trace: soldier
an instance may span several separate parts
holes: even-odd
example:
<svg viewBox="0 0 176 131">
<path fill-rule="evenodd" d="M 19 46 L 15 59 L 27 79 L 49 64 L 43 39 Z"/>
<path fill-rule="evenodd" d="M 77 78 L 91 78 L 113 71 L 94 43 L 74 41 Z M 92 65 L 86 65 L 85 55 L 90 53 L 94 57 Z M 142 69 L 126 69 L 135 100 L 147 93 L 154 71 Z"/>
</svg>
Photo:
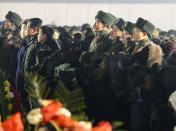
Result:
<svg viewBox="0 0 176 131">
<path fill-rule="evenodd" d="M 134 49 L 135 45 L 132 35 L 133 27 L 134 29 L 134 24 L 128 21 L 127 20 L 125 28 L 123 32 L 123 36 L 124 50 L 125 54 L 130 55 L 131 55 Z"/>
<path fill-rule="evenodd" d="M 160 95 L 159 91 L 155 91 L 158 89 L 157 86 L 155 76 L 155 72 L 156 71 L 152 70 L 149 72 L 147 72 L 147 69 L 156 69 L 151 67 L 157 67 L 154 65 L 160 65 L 162 64 L 162 60 L 163 54 L 160 46 L 155 44 L 149 40 L 149 38 L 152 34 L 155 28 L 153 24 L 148 21 L 141 18 L 138 18 L 134 28 L 134 39 L 136 43 L 135 42 L 136 45 L 133 52 L 133 60 L 132 60 L 134 65 L 137 65 L 143 69 L 143 72 L 146 72 L 145 77 L 141 76 L 140 81 L 144 81 L 144 84 L 138 90 L 138 98 L 136 103 L 133 107 L 132 111 L 131 126 L 131 131 L 141 131 L 141 130 L 145 131 L 149 131 L 149 122 L 151 114 L 155 107 L 159 104 L 160 100 Z M 149 97 L 151 98 L 152 95 L 155 99 L 153 101 L 149 101 Z M 135 71 L 137 72 L 139 69 Z"/>
<path fill-rule="evenodd" d="M 125 28 L 125 21 L 123 19 L 119 18 L 116 23 L 115 23 L 112 31 L 111 34 L 112 40 L 113 38 L 112 45 L 109 51 L 111 52 L 109 53 L 116 54 L 120 52 L 123 52 L 124 44 L 122 42 L 123 35 L 123 31 Z"/>
<path fill-rule="evenodd" d="M 103 59 L 105 55 L 105 52 L 107 52 L 111 45 L 111 40 L 109 38 L 109 33 L 108 29 L 110 28 L 113 23 L 114 20 L 112 16 L 105 12 L 101 11 L 99 11 L 96 16 L 95 19 L 96 21 L 94 26 L 95 32 L 95 36 L 89 48 L 89 51 L 86 53 L 90 53 L 92 56 L 90 62 L 90 63 L 94 63 L 98 64 L 98 63 L 102 62 Z"/>
<path fill-rule="evenodd" d="M 163 55 L 162 50 L 159 45 L 157 45 L 150 41 L 149 38 L 152 34 L 155 28 L 153 24 L 148 21 L 141 18 L 138 18 L 138 19 L 135 25 L 133 34 L 134 36 L 135 43 L 136 45 L 133 52 L 133 63 L 136 63 L 150 68 L 151 67 L 155 64 L 161 65 L 162 63 L 162 59 Z"/>
<path fill-rule="evenodd" d="M 92 42 L 90 46 L 89 52 L 93 52 L 97 53 L 106 52 L 111 45 L 110 42 L 109 38 L 109 34 L 108 30 L 111 26 L 113 23 L 113 17 L 106 13 L 102 11 L 99 11 L 96 16 L 95 19 L 96 19 L 95 26 L 95 30 L 96 34 L 95 37 Z"/>
</svg>

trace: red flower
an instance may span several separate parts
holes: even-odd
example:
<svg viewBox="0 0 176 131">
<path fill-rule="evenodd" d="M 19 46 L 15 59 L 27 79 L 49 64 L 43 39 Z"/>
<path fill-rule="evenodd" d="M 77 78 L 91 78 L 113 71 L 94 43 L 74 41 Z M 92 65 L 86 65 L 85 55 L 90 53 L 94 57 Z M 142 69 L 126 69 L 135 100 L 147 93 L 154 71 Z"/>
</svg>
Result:
<svg viewBox="0 0 176 131">
<path fill-rule="evenodd" d="M 85 129 L 85 128 L 81 126 L 76 126 L 78 127 L 75 127 L 69 130 L 70 131 L 91 131 L 91 129 Z"/>
<path fill-rule="evenodd" d="M 65 116 L 66 115 L 59 115 L 55 116 L 50 120 L 54 122 L 59 126 L 66 128 L 72 128 L 77 126 L 77 122 L 70 118 Z"/>
<path fill-rule="evenodd" d="M 112 127 L 110 123 L 108 122 L 100 122 L 96 127 L 92 128 L 92 131 L 112 131 Z"/>
<path fill-rule="evenodd" d="M 42 108 L 41 110 L 44 120 L 45 124 L 46 123 L 51 120 L 52 117 L 55 116 L 56 112 L 62 107 L 62 104 L 59 102 L 53 102 L 47 106 Z"/>
<path fill-rule="evenodd" d="M 4 131 L 23 131 L 24 129 L 24 127 L 21 119 L 21 115 L 19 112 L 15 114 L 8 119 L 2 123 L 2 127 Z"/>
</svg>

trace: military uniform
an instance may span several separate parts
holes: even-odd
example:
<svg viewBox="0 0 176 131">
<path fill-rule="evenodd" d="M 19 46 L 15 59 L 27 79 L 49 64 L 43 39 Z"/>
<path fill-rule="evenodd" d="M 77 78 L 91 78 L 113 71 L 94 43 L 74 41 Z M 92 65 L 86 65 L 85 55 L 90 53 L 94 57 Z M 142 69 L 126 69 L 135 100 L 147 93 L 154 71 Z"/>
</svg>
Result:
<svg viewBox="0 0 176 131">
<path fill-rule="evenodd" d="M 135 47 L 135 42 L 131 40 L 130 41 L 130 37 L 127 41 L 127 44 L 125 48 L 124 46 L 124 51 L 126 55 L 132 55 L 133 52 Z"/>
<path fill-rule="evenodd" d="M 151 88 L 154 86 L 156 86 L 156 84 L 154 83 L 150 85 L 150 88 L 155 90 L 145 90 L 144 90 L 147 83 L 147 81 L 143 86 L 139 88 L 138 97 L 138 98 L 135 105 L 134 105 L 132 110 L 131 127 L 130 131 L 140 131 L 142 130 L 147 131 L 151 130 L 149 128 L 149 124 L 151 113 L 158 103 L 156 102 L 157 98 L 160 98 L 157 94 L 156 88 Z M 161 65 L 162 63 L 162 58 L 163 56 L 162 51 L 160 46 L 155 44 L 151 41 L 149 40 L 147 36 L 143 39 L 135 42 L 135 47 L 133 53 L 133 64 L 138 64 L 144 66 L 144 71 L 145 73 L 145 69 L 150 68 L 154 65 Z M 149 22 L 148 21 L 141 18 L 138 18 L 137 22 L 136 22 L 135 26 L 141 30 L 141 32 L 145 32 L 150 37 L 154 29 L 154 25 Z M 146 98 L 151 98 L 151 96 L 155 98 L 153 101 L 148 101 L 150 100 Z M 142 82 L 144 79 L 144 78 L 140 78 Z M 153 81 L 155 82 L 154 78 Z"/>
<path fill-rule="evenodd" d="M 126 41 L 124 41 L 124 46 L 125 44 L 124 49 L 125 54 L 129 55 L 133 55 L 132 54 L 135 47 L 135 43 L 132 39 L 132 37 L 131 39 L 134 27 L 134 24 L 128 21 L 126 23 L 125 29 L 124 29 L 128 35 L 130 35 L 130 37 L 128 36 L 126 39 Z"/>
<path fill-rule="evenodd" d="M 124 45 L 122 41 L 122 36 L 122 35 L 115 36 L 116 38 L 112 41 L 112 45 L 110 49 L 109 50 L 110 54 L 124 53 Z M 125 27 L 125 22 L 122 18 L 118 18 L 120 19 L 117 19 L 113 26 L 113 28 L 117 27 L 117 30 L 121 32 L 121 34 L 122 34 L 124 29 Z"/>
<path fill-rule="evenodd" d="M 150 68 L 151 67 L 155 64 L 161 65 L 162 64 L 163 56 L 162 50 L 160 46 L 155 44 L 147 38 L 139 41 L 136 41 L 135 44 L 136 45 L 133 52 L 133 63 L 137 63 L 145 66 Z M 155 27 L 154 26 L 154 25 L 149 22 L 148 21 L 141 18 L 139 18 L 136 23 L 135 26 L 145 32 L 146 32 L 148 36 L 152 36 L 151 35 Z"/>
<path fill-rule="evenodd" d="M 111 45 L 111 40 L 109 39 L 109 35 L 107 30 L 103 30 L 105 31 L 97 32 L 97 33 L 90 46 L 89 51 L 89 52 L 93 52 L 99 54 L 97 53 L 106 52 Z"/>
<path fill-rule="evenodd" d="M 109 51 L 111 55 L 112 54 L 123 53 L 124 49 L 124 45 L 120 39 L 121 38 L 118 38 L 112 41 L 112 45 L 108 51 L 108 53 Z"/>
<path fill-rule="evenodd" d="M 107 53 L 109 48 L 110 48 L 111 44 L 111 40 L 109 38 L 109 33 L 107 28 L 102 29 L 101 31 L 97 31 L 95 32 L 95 36 L 91 43 L 88 51 L 83 53 L 80 58 L 81 58 L 82 62 L 82 64 L 84 60 L 82 59 L 90 59 L 85 63 L 87 63 L 86 66 L 89 62 L 89 64 L 97 64 L 101 63 L 103 59 L 106 55 L 106 51 Z M 107 13 L 103 12 L 104 11 L 99 11 L 96 16 L 95 19 L 98 20 L 102 21 L 103 24 L 108 27 L 112 25 L 114 20 L 112 16 Z"/>
<path fill-rule="evenodd" d="M 147 46 L 149 44 L 149 40 L 141 40 L 143 41 L 136 42 L 136 45 L 133 51 L 133 56 L 134 60 L 133 58 L 133 63 L 137 63 L 143 65 L 147 65 L 148 62 L 146 61 L 148 61 L 149 49 Z"/>
</svg>

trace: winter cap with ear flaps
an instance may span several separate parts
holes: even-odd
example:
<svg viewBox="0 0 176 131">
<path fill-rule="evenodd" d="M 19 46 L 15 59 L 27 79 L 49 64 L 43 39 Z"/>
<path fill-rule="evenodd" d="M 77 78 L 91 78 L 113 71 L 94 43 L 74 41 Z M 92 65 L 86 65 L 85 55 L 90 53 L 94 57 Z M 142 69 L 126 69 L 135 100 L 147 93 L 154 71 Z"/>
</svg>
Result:
<svg viewBox="0 0 176 131">
<path fill-rule="evenodd" d="M 16 26 L 19 26 L 22 20 L 22 19 L 17 13 L 10 11 L 6 14 L 6 16 L 5 17 L 10 20 L 10 22 L 14 23 Z"/>
<path fill-rule="evenodd" d="M 148 34 L 150 36 L 151 36 L 155 28 L 155 26 L 151 23 L 149 21 L 145 20 L 142 18 L 138 18 L 137 22 L 135 24 L 136 28 L 137 27 Z"/>
<path fill-rule="evenodd" d="M 117 26 L 122 32 L 125 28 L 126 22 L 121 18 L 119 18 L 115 24 L 115 26 Z"/>
<path fill-rule="evenodd" d="M 113 16 L 108 13 L 102 11 L 98 11 L 97 16 L 96 14 L 95 19 L 102 21 L 105 25 L 110 26 L 113 24 L 114 20 L 114 18 L 112 17 Z"/>
<path fill-rule="evenodd" d="M 128 33 L 132 34 L 134 28 L 134 24 L 128 21 L 126 23 L 125 29 Z"/>
</svg>

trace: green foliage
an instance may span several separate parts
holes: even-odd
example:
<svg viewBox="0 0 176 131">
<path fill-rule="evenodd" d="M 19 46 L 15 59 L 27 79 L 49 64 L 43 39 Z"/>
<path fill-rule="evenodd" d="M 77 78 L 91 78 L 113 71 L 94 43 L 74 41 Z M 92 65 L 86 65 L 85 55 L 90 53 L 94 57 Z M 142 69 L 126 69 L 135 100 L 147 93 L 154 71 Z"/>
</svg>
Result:
<svg viewBox="0 0 176 131">
<path fill-rule="evenodd" d="M 4 82 L 6 79 L 5 73 L 1 70 L 0 71 L 0 103 L 2 103 L 4 98 L 5 93 L 4 88 Z"/>
<path fill-rule="evenodd" d="M 25 75 L 25 79 L 26 83 L 25 89 L 28 95 L 30 106 L 31 104 L 32 108 L 40 107 L 40 105 L 39 100 L 42 99 L 47 99 L 51 89 L 48 87 L 47 86 L 45 79 L 41 76 L 37 74 L 30 73 L 26 73 Z"/>
<path fill-rule="evenodd" d="M 85 109 L 86 107 L 86 105 L 84 101 L 84 95 L 82 90 L 81 87 L 79 87 L 78 83 L 77 86 L 73 91 L 69 91 L 63 84 L 61 81 L 56 82 L 58 83 L 54 91 L 53 92 L 52 98 L 55 99 L 56 99 L 62 102 L 64 106 L 70 110 L 70 111 L 74 113 L 75 112 L 79 112 Z"/>
<path fill-rule="evenodd" d="M 46 82 L 43 77 L 42 77 L 37 74 L 35 74 L 29 73 L 25 75 L 26 84 L 25 88 L 28 94 L 29 100 L 30 105 L 32 105 L 32 108 L 40 107 L 39 99 L 45 99 L 50 98 L 55 100 L 59 100 L 63 105 L 73 113 L 77 113 L 80 112 L 86 108 L 86 105 L 84 101 L 84 95 L 82 90 L 77 83 L 76 85 L 75 83 L 76 88 L 72 91 L 69 91 L 60 80 L 57 80 L 57 86 L 51 91 L 51 87 L 47 87 Z"/>
<path fill-rule="evenodd" d="M 11 116 L 14 112 L 13 111 L 13 106 L 15 102 L 14 96 L 14 92 L 13 94 L 11 84 L 6 78 L 6 74 L 0 69 L 0 115 L 2 120 L 4 120 Z"/>
</svg>

